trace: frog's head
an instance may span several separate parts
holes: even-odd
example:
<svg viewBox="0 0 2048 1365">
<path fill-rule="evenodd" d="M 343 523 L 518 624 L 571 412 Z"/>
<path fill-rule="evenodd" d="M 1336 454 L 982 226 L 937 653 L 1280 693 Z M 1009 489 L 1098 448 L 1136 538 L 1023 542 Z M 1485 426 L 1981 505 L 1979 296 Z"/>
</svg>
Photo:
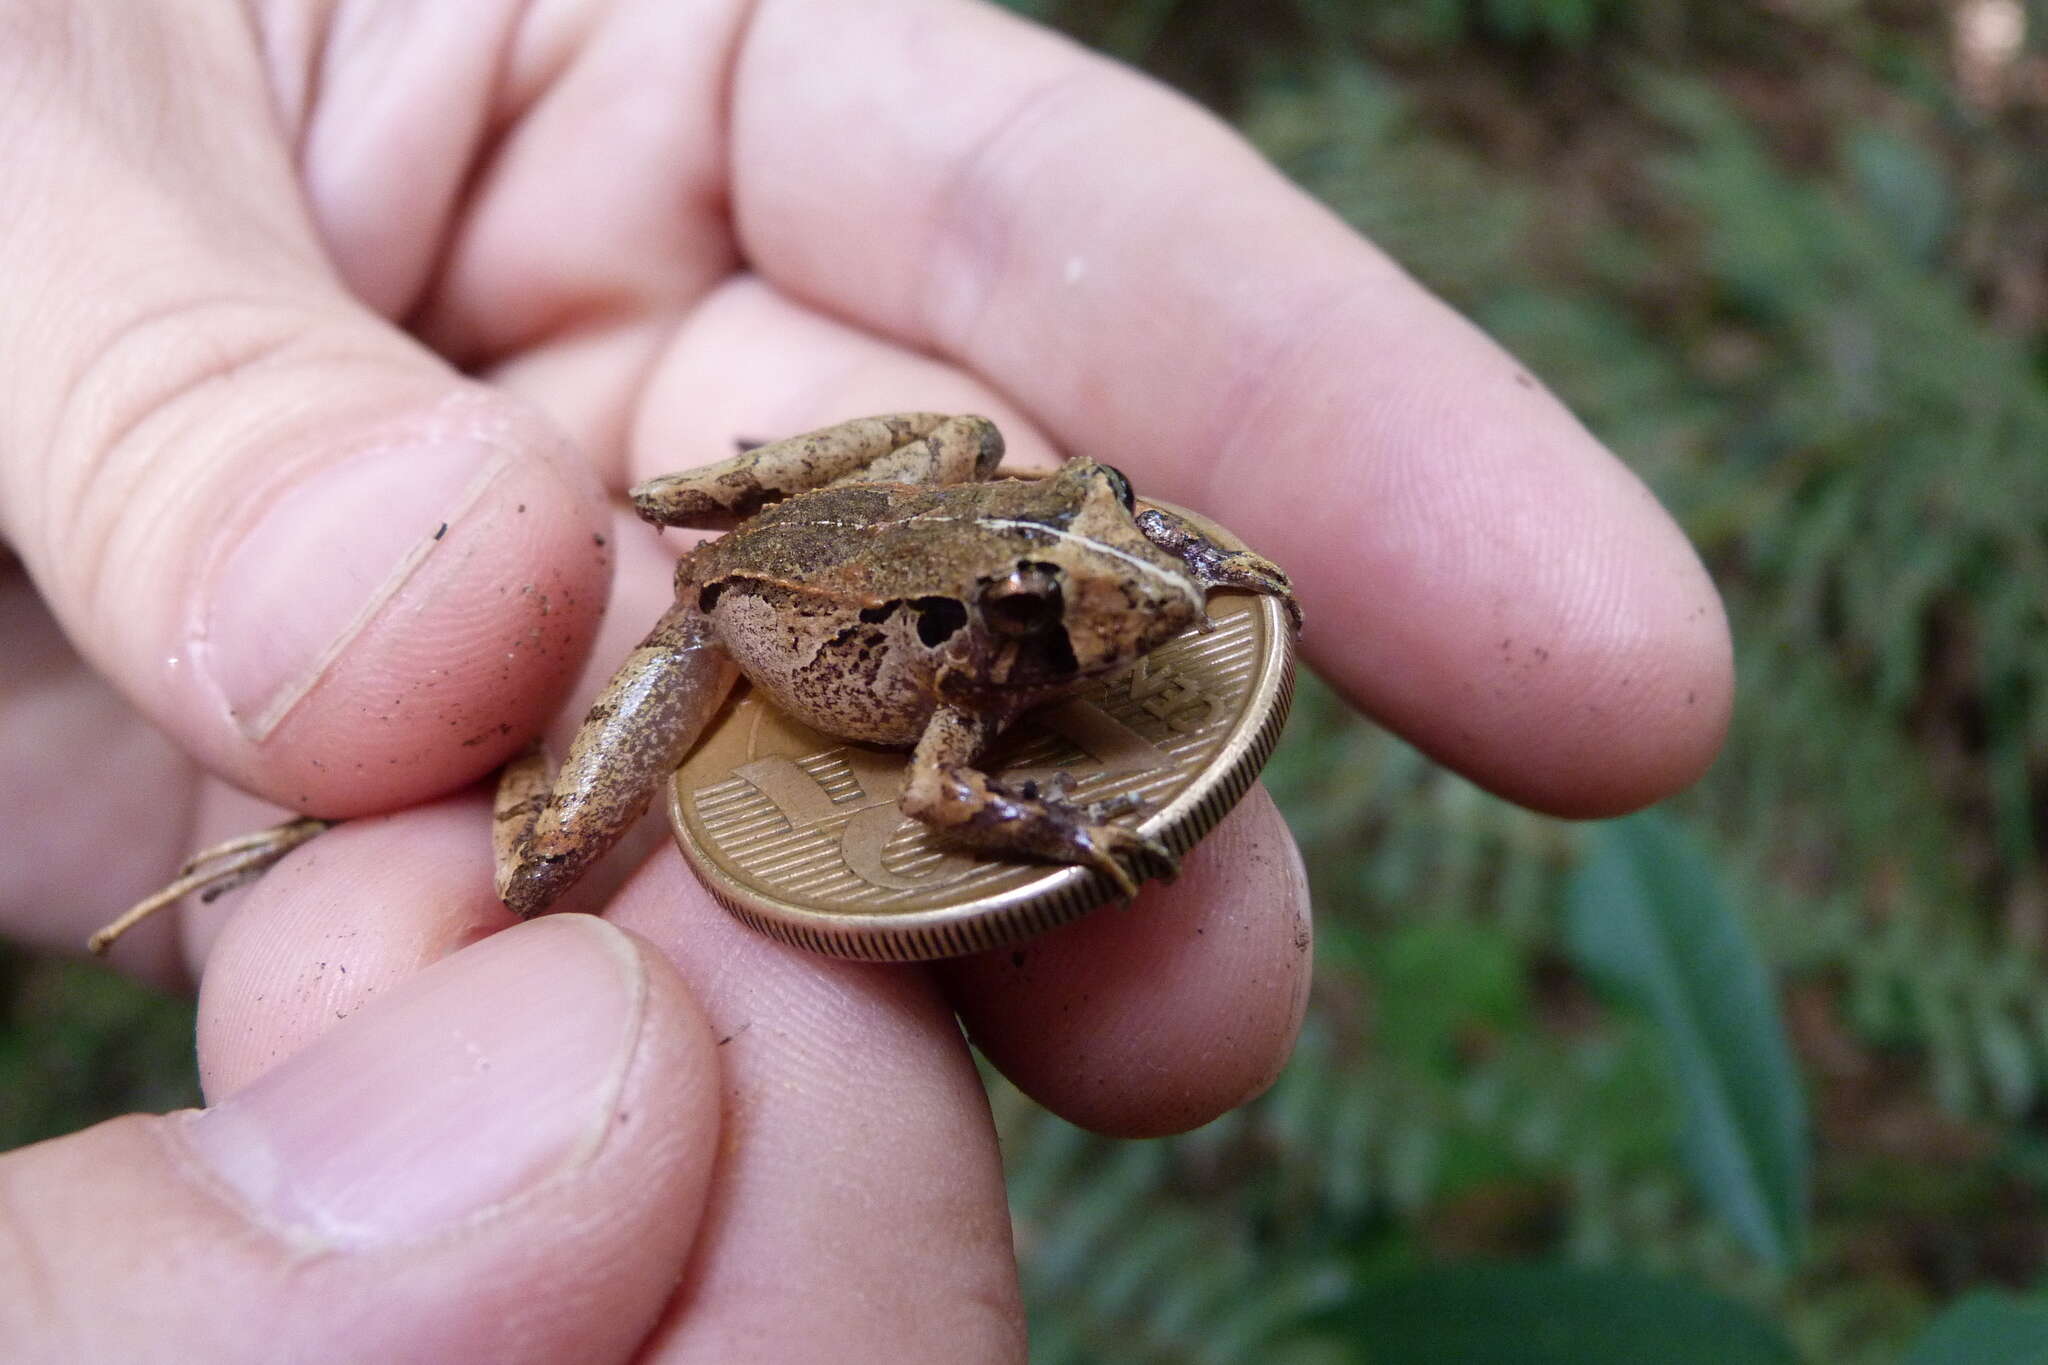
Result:
<svg viewBox="0 0 2048 1365">
<path fill-rule="evenodd" d="M 1002 573 L 983 579 L 974 606 L 985 636 L 1006 656 L 1002 680 L 1009 685 L 1044 685 L 1099 674 L 1123 666 L 1182 632 L 1202 618 L 1204 593 L 1182 561 L 1153 544 L 1136 525 L 1131 484 L 1116 468 L 1077 458 L 1046 482 L 1057 515 L 1035 521 L 1031 547 Z"/>
</svg>

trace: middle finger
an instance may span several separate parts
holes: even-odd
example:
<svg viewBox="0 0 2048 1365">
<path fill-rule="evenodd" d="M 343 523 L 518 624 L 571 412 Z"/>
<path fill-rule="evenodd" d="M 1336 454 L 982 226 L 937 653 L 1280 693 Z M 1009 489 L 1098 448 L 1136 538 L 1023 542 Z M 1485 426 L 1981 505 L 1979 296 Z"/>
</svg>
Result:
<svg viewBox="0 0 2048 1365">
<path fill-rule="evenodd" d="M 962 997 L 963 1013 L 998 1065 L 1035 1099 L 1089 1126 L 1112 1132 L 1157 1132 L 1198 1125 L 1255 1093 L 1277 1072 L 1293 1042 L 1308 977 L 1306 891 L 1285 826 L 1261 794 L 1189 859 L 1188 874 L 1178 885 L 1149 887 L 1135 914 L 1102 916 L 1048 940 L 1034 958 L 1031 990 L 979 989 Z M 1005 463 L 1051 465 L 1058 455 L 1041 433 L 977 378 L 939 360 L 904 350 L 816 313 L 758 281 L 741 276 L 712 294 L 676 332 L 650 375 L 629 428 L 626 468 L 638 480 L 725 454 L 735 437 L 774 438 L 850 416 L 896 409 L 982 412 L 999 422 L 1009 444 Z M 1122 1042 L 1105 1047 L 1048 1018 L 1045 1002 L 1094 990 L 1117 1003 Z M 984 973 L 967 964 L 948 972 L 950 982 L 1000 980 L 1011 954 L 1000 953 Z M 1178 962 L 1171 972 L 1134 973 L 1130 964 Z M 1077 1087 L 1076 1058 L 1086 1055 L 1091 1081 Z M 1179 1046 L 1191 1031 L 1205 1036 L 1201 1048 Z M 1078 944 L 1091 944 L 1114 961 L 1107 965 Z"/>
</svg>

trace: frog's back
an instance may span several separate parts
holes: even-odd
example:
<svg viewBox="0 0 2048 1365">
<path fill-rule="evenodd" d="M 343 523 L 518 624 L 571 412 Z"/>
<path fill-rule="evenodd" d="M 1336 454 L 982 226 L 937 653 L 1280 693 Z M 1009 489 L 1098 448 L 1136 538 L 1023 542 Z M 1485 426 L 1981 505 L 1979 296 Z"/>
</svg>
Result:
<svg viewBox="0 0 2048 1365">
<path fill-rule="evenodd" d="M 1020 543 L 1052 542 L 1073 512 L 1050 494 L 1049 480 L 1003 480 L 989 483 L 934 487 L 902 484 L 856 484 L 810 491 L 776 502 L 701 550 L 695 574 L 701 584 L 737 576 L 842 600 L 877 605 L 894 599 L 947 593 L 1006 567 Z"/>
</svg>

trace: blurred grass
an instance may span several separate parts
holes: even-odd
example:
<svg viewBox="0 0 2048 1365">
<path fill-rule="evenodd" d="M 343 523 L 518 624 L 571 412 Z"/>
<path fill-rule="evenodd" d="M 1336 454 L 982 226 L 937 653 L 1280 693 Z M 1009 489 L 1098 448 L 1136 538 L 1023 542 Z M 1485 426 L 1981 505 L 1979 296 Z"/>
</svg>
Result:
<svg viewBox="0 0 2048 1365">
<path fill-rule="evenodd" d="M 1124 1145 L 1085 1136 L 996 1087 L 1039 1361 L 1337 1360 L 1346 1348 L 1297 1334 L 1308 1315 L 1343 1309 L 1377 1273 L 1501 1256 L 1668 1275 L 1730 1295 L 1789 1331 L 1804 1360 L 1894 1361 L 1942 1305 L 1986 1289 L 2039 1287 L 2048 1257 L 2048 1105 L 2048 885 L 2043 882 L 2048 487 L 2048 6 L 1860 0 L 1391 0 L 1387 3 L 1023 0 L 1014 5 L 1183 87 L 1237 123 L 1281 166 L 1504 341 L 1643 475 L 1684 523 L 1728 596 L 1743 691 L 1726 755 L 1671 811 L 1710 853 L 1773 967 L 1815 1126 L 1812 1228 L 1804 1258 L 1783 1274 L 1761 1264 L 1703 1207 L 1678 1158 L 1679 1103 L 1653 1026 L 1601 1003 L 1571 964 L 1563 898 L 1586 834 L 1494 801 L 1307 687 L 1269 779 L 1306 849 L 1319 912 L 1318 983 L 1300 1052 L 1271 1094 L 1180 1140 Z M 0 1139 L 22 1142 L 117 1111 L 191 1102 L 190 1009 L 142 995 L 87 967 L 0 956 Z M 1967 21 L 2022 17 L 2026 44 L 1994 61 Z"/>
<path fill-rule="evenodd" d="M 0 943 L 0 1151 L 53 1137 L 129 1110 L 167 1111 L 200 1103 L 193 1046 L 194 1012 L 191 1002 L 169 999 L 132 984 L 97 965 L 34 955 Z"/>
</svg>

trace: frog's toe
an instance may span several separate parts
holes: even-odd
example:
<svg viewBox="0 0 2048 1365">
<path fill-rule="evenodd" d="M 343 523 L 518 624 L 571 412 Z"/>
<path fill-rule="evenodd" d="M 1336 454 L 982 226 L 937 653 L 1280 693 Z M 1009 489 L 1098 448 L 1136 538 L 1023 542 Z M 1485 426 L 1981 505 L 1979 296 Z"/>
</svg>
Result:
<svg viewBox="0 0 2048 1365">
<path fill-rule="evenodd" d="M 1115 841 L 1105 838 L 1098 838 L 1091 832 L 1084 832 L 1081 839 L 1083 865 L 1091 868 L 1114 883 L 1121 897 L 1127 901 L 1134 900 L 1139 891 L 1139 882 L 1107 846 Z"/>
<path fill-rule="evenodd" d="M 1073 780 L 1068 772 L 1060 771 L 1045 779 L 1027 778 L 1016 784 L 1016 794 L 1027 800 L 1044 802 L 1049 805 L 1064 804 L 1071 791 Z"/>
<path fill-rule="evenodd" d="M 1084 808 L 1087 818 L 1094 823 L 1103 823 L 1125 816 L 1143 813 L 1148 807 L 1148 803 L 1134 793 L 1126 793 L 1089 804 Z"/>
<path fill-rule="evenodd" d="M 1179 870 L 1178 858 L 1164 843 L 1154 837 L 1131 831 L 1137 843 L 1132 857 L 1141 867 L 1144 876 L 1166 882 L 1177 880 Z"/>
<path fill-rule="evenodd" d="M 1155 878 L 1171 882 L 1178 874 L 1178 863 L 1171 851 L 1155 838 L 1124 826 L 1099 824 L 1087 826 L 1079 832 L 1085 863 L 1111 879 L 1126 900 L 1135 899 L 1142 881 Z"/>
</svg>

